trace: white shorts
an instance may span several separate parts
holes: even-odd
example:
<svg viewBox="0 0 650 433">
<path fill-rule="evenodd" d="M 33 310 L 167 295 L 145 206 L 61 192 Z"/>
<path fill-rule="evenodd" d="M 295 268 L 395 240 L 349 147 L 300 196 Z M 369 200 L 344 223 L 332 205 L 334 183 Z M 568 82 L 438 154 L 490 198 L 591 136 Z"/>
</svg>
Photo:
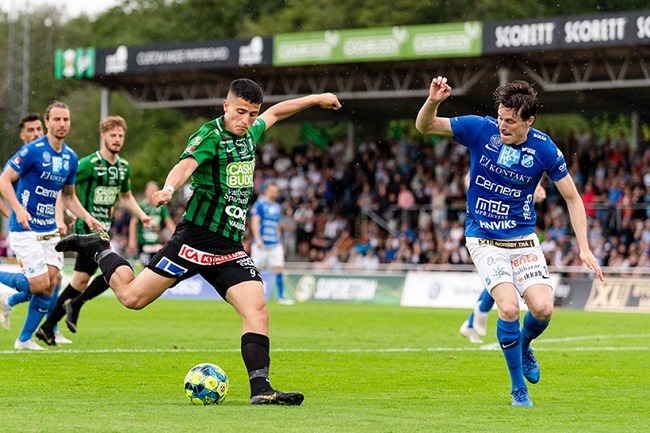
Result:
<svg viewBox="0 0 650 433">
<path fill-rule="evenodd" d="M 10 232 L 9 237 L 10 247 L 14 252 L 25 275 L 29 279 L 44 274 L 48 272 L 48 265 L 56 266 L 60 271 L 63 269 L 64 257 L 63 253 L 55 251 L 55 246 L 60 240 L 60 236 L 57 231 L 49 233 L 39 233 L 31 231 L 23 232 Z"/>
<path fill-rule="evenodd" d="M 274 246 L 259 248 L 254 242 L 251 247 L 251 257 L 259 271 L 260 270 L 278 267 L 284 267 L 284 253 L 282 245 L 280 244 Z"/>
<path fill-rule="evenodd" d="M 497 240 L 493 240 L 471 237 L 467 238 L 466 245 L 479 274 L 489 292 L 497 285 L 505 282 L 514 284 L 517 291 L 522 297 L 525 290 L 532 285 L 543 284 L 552 287 L 546 262 L 537 235 L 533 234 L 512 238 Z"/>
</svg>

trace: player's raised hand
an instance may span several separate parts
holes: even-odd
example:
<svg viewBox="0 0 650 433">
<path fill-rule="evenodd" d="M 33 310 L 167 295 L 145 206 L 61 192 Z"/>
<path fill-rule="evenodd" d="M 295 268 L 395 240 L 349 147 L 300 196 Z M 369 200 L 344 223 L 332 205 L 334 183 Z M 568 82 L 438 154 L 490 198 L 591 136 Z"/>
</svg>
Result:
<svg viewBox="0 0 650 433">
<path fill-rule="evenodd" d="M 318 105 L 320 108 L 337 110 L 341 108 L 341 105 L 336 95 L 329 93 L 325 93 L 318 95 L 320 100 L 319 99 Z"/>
<path fill-rule="evenodd" d="M 447 83 L 447 77 L 438 76 L 432 80 L 429 91 L 429 100 L 432 102 L 436 102 L 438 103 L 443 101 L 449 97 L 451 92 L 451 87 Z"/>
<path fill-rule="evenodd" d="M 153 193 L 151 199 L 153 205 L 157 207 L 167 204 L 172 200 L 172 192 L 168 189 L 163 189 Z"/>
<path fill-rule="evenodd" d="M 598 261 L 595 257 L 591 251 L 580 252 L 580 258 L 587 267 L 589 269 L 595 272 L 597 278 L 602 282 L 604 282 L 604 277 Z"/>
</svg>

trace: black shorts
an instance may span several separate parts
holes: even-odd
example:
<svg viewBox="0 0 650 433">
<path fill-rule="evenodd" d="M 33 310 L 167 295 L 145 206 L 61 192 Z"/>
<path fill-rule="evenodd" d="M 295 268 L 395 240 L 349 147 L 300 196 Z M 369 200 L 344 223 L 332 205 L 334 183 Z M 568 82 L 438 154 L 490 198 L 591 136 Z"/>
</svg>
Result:
<svg viewBox="0 0 650 433">
<path fill-rule="evenodd" d="M 96 272 L 98 268 L 98 264 L 93 260 L 91 256 L 82 253 L 78 253 L 75 260 L 74 271 L 82 272 L 87 274 L 92 277 Z"/>
<path fill-rule="evenodd" d="M 199 274 L 225 299 L 227 290 L 234 285 L 247 281 L 263 281 L 253 261 L 245 251 L 242 244 L 187 221 L 184 219 L 177 225 L 174 233 L 167 243 L 151 260 L 146 267 L 159 275 L 168 278 L 177 278 L 178 282 Z"/>
</svg>

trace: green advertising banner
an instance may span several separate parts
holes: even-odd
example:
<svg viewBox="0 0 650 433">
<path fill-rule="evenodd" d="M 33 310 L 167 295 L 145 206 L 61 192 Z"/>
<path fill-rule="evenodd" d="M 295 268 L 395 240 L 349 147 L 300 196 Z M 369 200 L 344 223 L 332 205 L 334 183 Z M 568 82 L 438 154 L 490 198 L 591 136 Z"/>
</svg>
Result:
<svg viewBox="0 0 650 433">
<path fill-rule="evenodd" d="M 274 37 L 274 52 L 273 65 L 278 66 L 312 64 L 322 64 L 429 58 L 480 56 L 482 47 L 482 22 L 473 22 L 410 26 L 402 26 L 349 30 L 331 30 L 320 32 L 281 34 Z"/>
<path fill-rule="evenodd" d="M 54 72 L 55 79 L 84 78 L 92 78 L 95 74 L 95 47 L 86 47 L 88 48 L 64 49 L 66 50 L 59 49 L 55 51 Z"/>
<path fill-rule="evenodd" d="M 319 301 L 337 301 L 399 305 L 401 298 L 406 274 L 381 275 L 365 274 L 356 274 L 312 273 L 285 271 L 285 282 L 287 290 L 298 302 Z"/>
</svg>

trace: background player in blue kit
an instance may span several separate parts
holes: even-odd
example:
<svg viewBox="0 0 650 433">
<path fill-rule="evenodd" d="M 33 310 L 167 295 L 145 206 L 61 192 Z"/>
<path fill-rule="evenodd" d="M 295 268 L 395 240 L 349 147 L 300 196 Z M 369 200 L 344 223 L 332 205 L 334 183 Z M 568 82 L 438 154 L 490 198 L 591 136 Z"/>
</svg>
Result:
<svg viewBox="0 0 650 433">
<path fill-rule="evenodd" d="M 467 194 L 467 213 L 465 233 L 469 252 L 482 280 L 498 306 L 497 334 L 511 377 L 512 406 L 533 406 L 524 377 L 533 384 L 540 380 L 540 368 L 530 348 L 531 341 L 539 336 L 548 326 L 553 310 L 553 293 L 546 263 L 535 230 L 536 217 L 533 205 L 534 192 L 544 172 L 551 178 L 566 202 L 583 263 L 602 281 L 602 271 L 588 244 L 586 215 L 582 200 L 568 171 L 564 156 L 548 135 L 532 128 L 538 105 L 536 92 L 526 81 L 516 81 L 502 85 L 494 91 L 494 100 L 498 117 L 463 116 L 448 118 L 436 116 L 439 105 L 450 96 L 451 90 L 446 78 L 440 76 L 432 80 L 428 98 L 417 115 L 416 128 L 422 133 L 450 136 L 470 150 L 470 182 Z M 529 309 L 520 328 L 520 309 L 518 295 L 523 297 Z"/>
<path fill-rule="evenodd" d="M 27 291 L 20 291 L 21 287 L 26 288 L 30 285 L 23 272 L 18 273 L 0 272 L 0 281 L 8 285 L 17 290 L 14 294 L 0 295 L 0 323 L 5 330 L 8 330 L 10 326 L 10 315 L 15 305 L 29 301 L 32 295 Z M 43 125 L 39 113 L 28 113 L 19 120 L 20 136 L 23 144 L 27 144 L 42 137 L 44 132 Z M 57 225 L 64 235 L 66 228 L 63 216 L 63 206 L 57 199 Z M 0 212 L 8 218 L 11 218 L 11 210 L 0 199 Z M 48 316 L 54 306 L 58 292 L 59 286 L 56 286 L 48 312 Z M 55 329 L 55 333 L 62 343 L 70 343 L 72 342 Z M 17 182 L 14 182 L 14 189 L 17 189 Z M 5 168 L 11 162 L 7 161 Z"/>
<path fill-rule="evenodd" d="M 253 236 L 253 241 L 251 247 L 251 257 L 259 270 L 272 268 L 275 275 L 275 283 L 278 294 L 278 303 L 291 305 L 294 301 L 284 298 L 284 282 L 283 278 L 284 258 L 284 251 L 280 240 L 282 235 L 279 223 L 281 218 L 281 206 L 276 201 L 279 195 L 279 188 L 274 182 L 267 183 L 263 192 L 253 205 L 251 209 L 251 229 Z"/>
<path fill-rule="evenodd" d="M 60 284 L 63 255 L 55 251 L 55 245 L 60 239 L 55 213 L 57 195 L 62 191 L 61 199 L 66 208 L 96 230 L 102 230 L 102 225 L 85 210 L 76 196 L 74 186 L 78 158 L 74 151 L 64 143 L 70 128 L 70 113 L 67 105 L 56 101 L 47 108 L 45 116 L 47 135 L 22 147 L 12 158 L 0 177 L 0 192 L 13 210 L 10 220 L 10 244 L 29 283 L 28 287 L 20 287 L 19 291 L 29 291 L 32 295 L 22 332 L 14 344 L 15 349 L 43 350 L 31 337 L 48 309 L 55 287 Z M 16 190 L 12 184 L 18 181 Z"/>
</svg>

